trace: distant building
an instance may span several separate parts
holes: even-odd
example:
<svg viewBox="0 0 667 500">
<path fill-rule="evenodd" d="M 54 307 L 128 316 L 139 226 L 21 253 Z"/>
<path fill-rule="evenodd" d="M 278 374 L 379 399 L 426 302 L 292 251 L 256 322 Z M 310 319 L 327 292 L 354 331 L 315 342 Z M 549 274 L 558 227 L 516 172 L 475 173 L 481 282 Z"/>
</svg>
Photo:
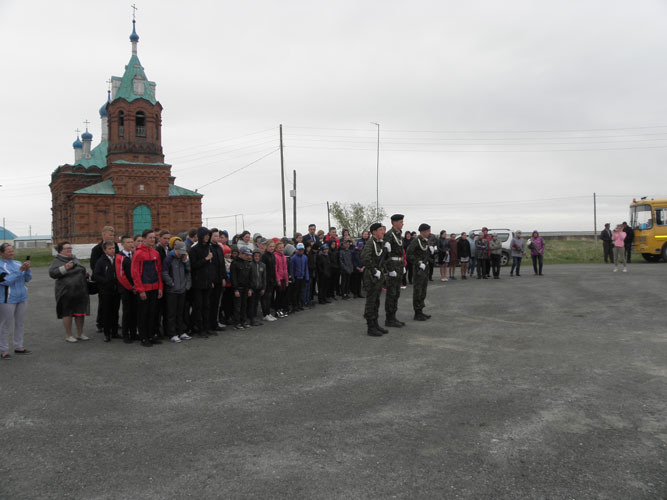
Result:
<svg viewBox="0 0 667 500">
<path fill-rule="evenodd" d="M 99 112 L 102 123 L 102 136 L 99 144 L 91 149 L 93 135 L 87 130 L 73 143 L 74 161 L 60 166 L 53 172 L 50 185 L 52 196 L 52 232 L 55 243 L 66 240 L 76 244 L 94 243 L 99 239 L 102 226 L 113 225 L 117 235 L 127 234 L 134 235 L 147 228 L 167 228 L 175 233 L 201 225 L 201 194 L 175 185 L 170 164 L 165 163 L 161 141 L 161 119 L 162 105 L 156 100 L 155 83 L 148 80 L 137 56 L 138 37 L 134 22 L 131 36 L 132 54 L 123 76 L 111 78 L 112 88 Z"/>
<path fill-rule="evenodd" d="M 29 236 L 18 237 L 14 238 L 14 246 L 16 249 L 37 248 L 50 248 L 52 245 L 52 235 L 33 235 Z"/>
<path fill-rule="evenodd" d="M 14 240 L 17 236 L 11 231 L 2 226 L 0 226 L 0 241 L 3 242 L 10 242 Z"/>
</svg>

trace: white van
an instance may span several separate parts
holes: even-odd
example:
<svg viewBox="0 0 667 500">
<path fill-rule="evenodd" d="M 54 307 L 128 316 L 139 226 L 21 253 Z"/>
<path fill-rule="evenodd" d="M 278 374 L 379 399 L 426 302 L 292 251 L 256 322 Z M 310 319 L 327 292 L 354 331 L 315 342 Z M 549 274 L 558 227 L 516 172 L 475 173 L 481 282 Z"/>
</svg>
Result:
<svg viewBox="0 0 667 500">
<path fill-rule="evenodd" d="M 502 266 L 506 266 L 512 262 L 511 255 L 511 241 L 514 236 L 514 232 L 511 230 L 506 228 L 494 229 L 490 228 L 487 233 L 491 234 L 496 233 L 498 237 L 498 240 L 502 242 L 503 254 L 502 253 L 501 264 Z M 468 236 L 474 232 L 476 236 L 477 235 L 482 233 L 481 229 L 476 229 L 468 232 Z"/>
</svg>

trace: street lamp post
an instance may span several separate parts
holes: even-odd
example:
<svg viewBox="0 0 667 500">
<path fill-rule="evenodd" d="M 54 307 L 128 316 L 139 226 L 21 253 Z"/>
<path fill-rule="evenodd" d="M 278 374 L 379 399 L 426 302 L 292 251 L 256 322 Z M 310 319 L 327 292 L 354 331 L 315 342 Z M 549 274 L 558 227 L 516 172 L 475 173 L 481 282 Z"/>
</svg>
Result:
<svg viewBox="0 0 667 500">
<path fill-rule="evenodd" d="M 376 218 L 379 218 L 379 167 L 380 145 L 380 124 L 376 122 L 370 122 L 377 127 L 377 149 L 376 172 Z"/>
</svg>

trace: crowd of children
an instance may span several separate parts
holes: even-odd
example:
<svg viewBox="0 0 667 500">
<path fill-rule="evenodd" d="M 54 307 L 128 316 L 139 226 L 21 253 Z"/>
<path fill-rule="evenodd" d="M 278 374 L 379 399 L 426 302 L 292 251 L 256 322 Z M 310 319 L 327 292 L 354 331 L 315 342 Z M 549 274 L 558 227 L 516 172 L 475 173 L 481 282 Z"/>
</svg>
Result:
<svg viewBox="0 0 667 500">
<path fill-rule="evenodd" d="M 311 224 L 306 234 L 296 234 L 294 238 L 268 238 L 246 231 L 230 239 L 227 231 L 203 227 L 175 236 L 167 230 L 149 229 L 136 236 L 122 236 L 116 245 L 113 227 L 104 227 L 101 241 L 91 252 L 92 280 L 97 283 L 99 292 L 98 331 L 103 332 L 105 341 L 121 337 L 128 344 L 138 339 L 146 347 L 161 343 L 161 337 L 177 344 L 194 336 L 207 337 L 224 330 L 228 325 L 240 330 L 261 325 L 313 307 L 317 298 L 318 304 L 329 304 L 333 301 L 362 297 L 362 277 L 364 269 L 361 259 L 361 251 L 369 236 L 367 231 L 356 242 L 345 229 L 340 237 L 333 226 L 326 234 Z M 119 309 L 122 310 L 122 321 L 119 327 Z"/>
</svg>

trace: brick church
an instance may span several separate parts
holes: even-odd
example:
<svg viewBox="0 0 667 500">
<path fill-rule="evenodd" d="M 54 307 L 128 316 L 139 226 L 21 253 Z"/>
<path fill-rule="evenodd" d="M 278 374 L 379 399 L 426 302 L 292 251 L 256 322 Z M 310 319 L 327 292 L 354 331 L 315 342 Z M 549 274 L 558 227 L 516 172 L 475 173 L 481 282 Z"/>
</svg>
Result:
<svg viewBox="0 0 667 500">
<path fill-rule="evenodd" d="M 155 82 L 148 81 L 137 55 L 138 37 L 133 20 L 133 30 L 131 35 L 132 55 L 123 76 L 111 78 L 111 88 L 107 101 L 99 111 L 102 123 L 101 142 L 92 148 L 93 135 L 87 130 L 73 144 L 75 161 L 60 166 L 52 173 L 50 186 L 52 195 L 52 232 L 55 243 L 67 240 L 76 245 L 98 242 L 103 225 L 110 225 L 115 228 L 117 236 L 138 234 L 147 228 L 166 228 L 175 234 L 202 225 L 201 194 L 175 185 L 170 164 L 165 163 L 161 141 L 161 117 L 162 107 L 155 95 Z"/>
</svg>

